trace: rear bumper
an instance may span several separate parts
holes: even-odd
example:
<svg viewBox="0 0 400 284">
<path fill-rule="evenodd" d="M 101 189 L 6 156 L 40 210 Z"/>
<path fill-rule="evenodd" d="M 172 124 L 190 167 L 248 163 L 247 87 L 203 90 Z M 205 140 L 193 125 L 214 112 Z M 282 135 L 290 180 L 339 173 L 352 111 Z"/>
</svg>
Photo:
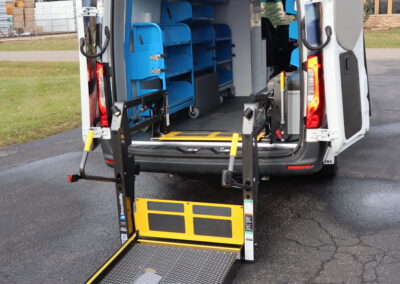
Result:
<svg viewBox="0 0 400 284">
<path fill-rule="evenodd" d="M 228 163 L 228 157 L 221 157 L 199 156 L 175 155 L 153 155 L 148 155 L 135 152 L 135 160 L 139 165 L 142 172 L 157 172 L 181 174 L 220 174 L 223 170 L 227 169 Z M 321 170 L 323 163 L 323 159 L 329 144 L 322 142 L 316 142 L 314 143 L 306 143 L 302 146 L 292 155 L 283 157 L 264 157 L 260 154 L 259 160 L 260 174 L 268 176 L 291 175 L 296 175 L 313 174 Z M 241 174 L 241 158 L 236 159 L 235 167 L 235 171 Z"/>
</svg>

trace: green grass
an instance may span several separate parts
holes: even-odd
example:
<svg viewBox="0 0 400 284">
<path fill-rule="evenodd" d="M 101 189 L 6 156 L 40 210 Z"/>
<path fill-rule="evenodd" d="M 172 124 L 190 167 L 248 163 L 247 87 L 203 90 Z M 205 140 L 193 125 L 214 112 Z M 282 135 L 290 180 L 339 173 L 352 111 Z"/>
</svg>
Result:
<svg viewBox="0 0 400 284">
<path fill-rule="evenodd" d="M 397 30 L 389 30 L 373 31 L 369 30 L 365 31 L 366 39 L 366 47 L 369 48 L 400 48 L 400 29 L 395 29 Z"/>
<path fill-rule="evenodd" d="M 27 40 L 18 41 L 0 42 L 0 51 L 26 51 L 49 50 L 74 50 L 78 49 L 77 39 L 76 36 L 69 36 L 65 37 L 40 38 L 38 38 Z"/>
<path fill-rule="evenodd" d="M 78 63 L 49 63 L 5 62 L 0 62 L 0 111 L 1 115 L 0 124 L 0 147 L 2 147 L 13 144 L 26 142 L 44 137 L 80 126 L 80 101 L 79 74 Z"/>
</svg>

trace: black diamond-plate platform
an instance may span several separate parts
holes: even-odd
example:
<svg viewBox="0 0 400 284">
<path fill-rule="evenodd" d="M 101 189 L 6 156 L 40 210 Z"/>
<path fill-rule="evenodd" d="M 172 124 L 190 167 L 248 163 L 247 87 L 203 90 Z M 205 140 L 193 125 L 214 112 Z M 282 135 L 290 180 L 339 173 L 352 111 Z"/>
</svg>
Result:
<svg viewBox="0 0 400 284">
<path fill-rule="evenodd" d="M 229 272 L 236 259 L 236 253 L 205 250 L 171 247 L 140 244 L 135 244 L 127 253 L 102 280 L 101 283 L 119 284 L 122 283 L 139 284 L 190 283 L 222 283 Z"/>
</svg>

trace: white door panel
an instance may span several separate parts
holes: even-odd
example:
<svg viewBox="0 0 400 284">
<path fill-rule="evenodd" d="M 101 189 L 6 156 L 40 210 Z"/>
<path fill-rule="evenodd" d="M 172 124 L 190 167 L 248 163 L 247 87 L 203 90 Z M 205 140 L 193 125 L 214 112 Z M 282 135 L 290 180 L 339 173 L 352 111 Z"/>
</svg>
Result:
<svg viewBox="0 0 400 284">
<path fill-rule="evenodd" d="M 364 60 L 364 42 L 362 26 L 362 17 L 350 16 L 359 13 L 358 9 L 362 9 L 362 5 L 358 5 L 361 0 L 337 0 L 335 1 L 323 1 L 323 17 L 324 27 L 328 26 L 332 27 L 332 36 L 330 44 L 323 49 L 326 110 L 329 130 L 336 135 L 331 142 L 333 151 L 337 155 L 359 140 L 364 137 L 369 128 L 368 80 Z M 336 17 L 335 13 L 341 13 L 335 9 L 342 7 L 345 2 L 349 10 L 353 9 L 355 13 L 346 13 L 347 16 Z M 353 49 L 345 50 L 342 46 Z M 341 24 L 337 23 L 340 18 Z M 357 37 L 355 40 L 350 37 Z M 339 33 L 347 33 L 344 35 Z"/>
</svg>

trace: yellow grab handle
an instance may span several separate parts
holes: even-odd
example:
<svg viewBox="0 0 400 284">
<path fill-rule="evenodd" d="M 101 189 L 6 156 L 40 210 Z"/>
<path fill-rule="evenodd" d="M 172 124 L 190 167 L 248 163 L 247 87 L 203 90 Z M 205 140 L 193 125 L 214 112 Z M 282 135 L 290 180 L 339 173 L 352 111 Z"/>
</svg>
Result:
<svg viewBox="0 0 400 284">
<path fill-rule="evenodd" d="M 230 156 L 235 157 L 236 157 L 237 153 L 239 139 L 239 135 L 238 133 L 234 133 L 232 137 L 232 144 L 230 152 Z"/>
<path fill-rule="evenodd" d="M 280 82 L 281 90 L 285 90 L 285 74 L 286 76 L 285 72 L 282 71 L 280 74 Z"/>
<path fill-rule="evenodd" d="M 84 149 L 85 152 L 90 152 L 91 150 L 94 138 L 94 130 L 89 130 L 89 131 L 86 141 Z"/>
</svg>

